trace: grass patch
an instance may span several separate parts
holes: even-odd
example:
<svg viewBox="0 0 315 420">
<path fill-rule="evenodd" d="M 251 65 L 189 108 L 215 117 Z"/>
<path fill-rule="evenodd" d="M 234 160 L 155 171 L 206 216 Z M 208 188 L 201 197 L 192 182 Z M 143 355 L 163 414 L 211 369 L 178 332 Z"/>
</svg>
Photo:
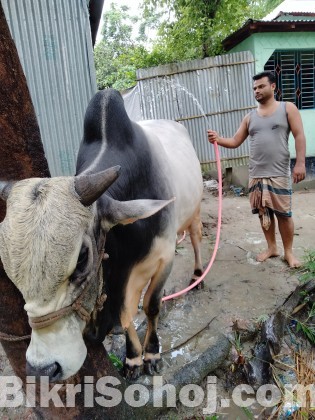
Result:
<svg viewBox="0 0 315 420">
<path fill-rule="evenodd" d="M 305 254 L 303 260 L 304 260 L 303 264 L 301 268 L 301 275 L 299 276 L 299 280 L 302 284 L 315 277 L 315 250 L 311 249 L 313 250 L 309 250 L 305 251 Z"/>
</svg>

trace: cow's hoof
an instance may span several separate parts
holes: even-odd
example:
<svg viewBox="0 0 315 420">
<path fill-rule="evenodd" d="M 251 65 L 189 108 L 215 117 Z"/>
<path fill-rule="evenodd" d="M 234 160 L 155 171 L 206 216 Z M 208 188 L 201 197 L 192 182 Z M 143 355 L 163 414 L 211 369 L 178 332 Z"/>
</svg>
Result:
<svg viewBox="0 0 315 420">
<path fill-rule="evenodd" d="M 143 373 L 143 365 L 138 366 L 140 365 L 129 366 L 129 365 L 125 363 L 124 366 L 123 370 L 124 376 L 127 380 L 132 381 L 133 381 L 139 378 Z"/>
<path fill-rule="evenodd" d="M 160 373 L 161 370 L 163 366 L 163 363 L 162 359 L 153 359 L 151 360 L 144 360 L 144 373 L 148 375 L 153 375 L 156 373 Z"/>
<path fill-rule="evenodd" d="M 197 284 L 192 290 L 200 290 L 204 289 L 204 282 L 203 280 Z M 193 279 L 191 280 L 189 285 L 191 285 L 196 282 L 197 279 Z"/>
</svg>

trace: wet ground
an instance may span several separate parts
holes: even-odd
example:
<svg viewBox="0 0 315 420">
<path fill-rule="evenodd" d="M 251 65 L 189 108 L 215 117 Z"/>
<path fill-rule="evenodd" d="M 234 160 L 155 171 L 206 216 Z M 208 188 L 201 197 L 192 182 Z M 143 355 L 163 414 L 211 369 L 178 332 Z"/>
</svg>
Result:
<svg viewBox="0 0 315 420">
<path fill-rule="evenodd" d="M 270 259 L 262 263 L 257 262 L 255 258 L 258 253 L 265 249 L 265 242 L 257 214 L 252 216 L 247 196 L 235 196 L 232 192 L 223 198 L 222 221 L 222 226 L 219 250 L 214 263 L 205 280 L 205 290 L 189 293 L 198 293 L 200 303 L 197 308 L 192 308 L 192 313 L 186 320 L 185 328 L 191 328 L 191 324 L 197 323 L 196 328 L 201 319 L 210 321 L 215 316 L 211 326 L 221 331 L 228 331 L 234 319 L 243 319 L 258 318 L 264 315 L 272 313 L 298 284 L 299 273 L 295 270 L 288 267 L 281 256 Z M 303 260 L 306 251 L 315 247 L 314 231 L 315 215 L 315 190 L 304 190 L 293 193 L 293 218 L 295 223 L 294 250 L 296 256 Z M 206 264 L 212 255 L 217 226 L 217 219 L 218 199 L 210 191 L 205 191 L 202 206 L 202 220 L 204 225 L 203 250 L 203 259 Z M 179 246 L 175 260 L 175 264 L 166 288 L 166 294 L 174 290 L 179 290 L 187 285 L 193 260 L 189 236 Z M 280 234 L 276 233 L 280 254 L 284 255 Z"/>
<path fill-rule="evenodd" d="M 207 348 L 217 334 L 231 334 L 234 321 L 250 320 L 254 321 L 271 314 L 279 307 L 299 283 L 298 278 L 300 274 L 297 270 L 290 269 L 280 256 L 261 263 L 256 262 L 255 255 L 264 249 L 265 244 L 258 217 L 251 214 L 247 196 L 236 196 L 232 191 L 223 197 L 222 226 L 220 245 L 215 261 L 205 280 L 204 289 L 193 291 L 163 306 L 159 330 L 163 355 L 165 360 L 163 373 L 171 375 L 173 370 L 199 357 L 200 352 Z M 315 190 L 303 190 L 293 193 L 293 212 L 295 224 L 294 249 L 296 255 L 302 259 L 308 249 L 315 249 L 314 229 L 315 215 Z M 165 295 L 180 290 L 188 285 L 193 267 L 193 254 L 189 236 L 178 247 L 173 269 L 165 290 Z M 202 205 L 203 237 L 202 253 L 205 265 L 211 257 L 216 236 L 218 199 L 213 192 L 205 189 Z M 0 352 L 0 375 L 11 375 L 12 371 L 3 352 Z M 197 414 L 201 418 L 202 406 L 198 409 L 180 409 L 178 418 L 191 418 Z M 221 418 L 248 418 L 242 411 L 221 410 Z M 15 417 L 11 412 L 7 418 L 22 418 L 22 414 L 20 410 Z M 223 383 L 218 379 L 218 392 L 223 392 Z M 282 251 L 281 237 L 277 233 L 278 248 Z M 139 326 L 144 318 L 140 310 L 137 322 Z M 197 334 L 202 331 L 202 335 Z"/>
<path fill-rule="evenodd" d="M 222 226 L 220 245 L 215 261 L 205 280 L 204 290 L 189 292 L 194 298 L 186 296 L 179 298 L 176 303 L 178 309 L 178 319 L 172 314 L 165 329 L 162 321 L 160 332 L 163 350 L 186 341 L 202 328 L 210 329 L 212 335 L 222 332 L 231 338 L 233 325 L 237 320 L 241 324 L 249 320 L 252 324 L 272 314 L 280 307 L 291 292 L 297 287 L 301 273 L 295 269 L 290 269 L 281 256 L 259 263 L 255 260 L 256 254 L 265 249 L 265 242 L 257 215 L 251 215 L 248 196 L 235 196 L 232 192 L 223 197 Z M 302 261 L 308 250 L 315 248 L 314 230 L 315 214 L 315 190 L 304 189 L 293 193 L 293 218 L 295 223 L 294 250 L 296 256 Z M 212 192 L 205 190 L 202 206 L 202 218 L 204 226 L 203 249 L 204 262 L 208 261 L 212 254 L 217 226 L 218 199 Z M 166 289 L 166 294 L 185 287 L 191 271 L 192 252 L 188 236 L 180 245 L 175 260 L 175 265 Z M 220 409 L 220 418 L 235 419 L 248 418 L 248 414 L 238 408 Z M 226 378 L 224 374 L 218 381 L 218 392 L 222 392 L 222 398 L 228 395 L 224 389 Z M 276 233 L 280 254 L 284 255 L 280 234 Z M 175 359 L 184 356 L 174 354 Z M 187 411 L 187 417 L 193 414 Z M 202 410 L 197 413 L 202 416 Z"/>
</svg>

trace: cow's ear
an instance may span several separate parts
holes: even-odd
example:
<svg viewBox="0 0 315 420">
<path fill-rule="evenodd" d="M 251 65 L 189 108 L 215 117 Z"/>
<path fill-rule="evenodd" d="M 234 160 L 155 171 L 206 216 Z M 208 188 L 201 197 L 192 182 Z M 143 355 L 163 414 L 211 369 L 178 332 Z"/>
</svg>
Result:
<svg viewBox="0 0 315 420">
<path fill-rule="evenodd" d="M 102 226 L 107 230 L 117 224 L 128 224 L 133 223 L 138 220 L 150 217 L 175 200 L 174 196 L 171 200 L 154 200 L 144 199 L 128 201 L 123 202 L 111 199 L 105 200 L 107 201 L 104 209 L 101 213 L 102 221 Z"/>
<path fill-rule="evenodd" d="M 0 181 L 0 198 L 1 198 L 6 201 L 15 182 L 11 181 Z"/>
</svg>

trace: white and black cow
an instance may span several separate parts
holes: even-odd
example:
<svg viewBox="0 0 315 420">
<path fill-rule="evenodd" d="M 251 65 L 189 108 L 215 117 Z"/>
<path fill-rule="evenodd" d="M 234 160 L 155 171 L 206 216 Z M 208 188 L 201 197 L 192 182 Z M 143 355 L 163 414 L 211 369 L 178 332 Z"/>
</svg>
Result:
<svg viewBox="0 0 315 420">
<path fill-rule="evenodd" d="M 156 330 L 163 289 L 174 259 L 177 233 L 189 230 L 195 254 L 195 275 L 200 275 L 202 269 L 200 253 L 201 232 L 200 209 L 203 188 L 200 166 L 186 129 L 175 121 L 157 120 L 132 122 L 127 115 L 121 95 L 115 90 L 109 89 L 96 94 L 87 108 L 84 125 L 84 136 L 80 146 L 76 177 L 32 178 L 13 183 L 0 182 L 0 195 L 7 200 L 7 214 L 0 226 L 0 255 L 6 272 L 22 293 L 32 329 L 31 342 L 27 351 L 28 373 L 34 375 L 48 375 L 52 381 L 65 379 L 78 371 L 87 356 L 82 334 L 86 328 L 101 341 L 114 325 L 120 323 L 126 332 L 126 350 L 125 371 L 128 378 L 137 378 L 144 367 L 149 374 L 158 371 L 160 362 L 159 343 Z M 142 348 L 133 323 L 142 291 L 147 285 L 143 305 L 148 321 L 147 334 Z M 95 316 L 94 309 L 106 294 L 107 298 L 102 310 Z M 105 251 L 110 257 L 102 260 L 105 236 Z"/>
</svg>

